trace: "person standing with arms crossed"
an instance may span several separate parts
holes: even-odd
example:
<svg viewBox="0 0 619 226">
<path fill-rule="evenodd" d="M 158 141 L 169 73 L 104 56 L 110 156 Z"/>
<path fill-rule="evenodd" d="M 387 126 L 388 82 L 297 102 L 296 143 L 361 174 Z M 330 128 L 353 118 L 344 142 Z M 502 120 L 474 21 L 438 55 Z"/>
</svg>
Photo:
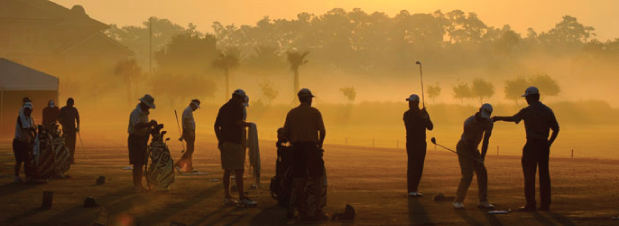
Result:
<svg viewBox="0 0 619 226">
<path fill-rule="evenodd" d="M 185 172 L 188 173 L 193 173 L 194 169 L 192 163 L 192 157 L 195 147 L 195 138 L 196 124 L 193 116 L 193 112 L 200 108 L 200 101 L 197 99 L 193 99 L 190 104 L 184 111 L 182 115 L 182 122 L 183 132 L 182 136 L 179 140 L 185 140 L 187 144 L 187 149 L 181 158 L 176 164 L 175 167 L 178 172 L 181 172 L 181 168 L 184 166 L 186 167 Z"/>
<path fill-rule="evenodd" d="M 246 154 L 243 140 L 243 132 L 245 127 L 250 125 L 243 120 L 244 114 L 243 105 L 246 94 L 241 88 L 234 91 L 231 99 L 220 108 L 214 126 L 215 133 L 218 140 L 218 148 L 220 149 L 222 169 L 224 169 L 223 181 L 225 196 L 223 201 L 224 205 L 236 205 L 238 204 L 248 206 L 255 205 L 258 203 L 245 196 L 243 179 L 245 158 Z M 231 173 L 234 173 L 239 196 L 239 201 L 234 200 L 229 191 Z"/>
<path fill-rule="evenodd" d="M 462 209 L 466 208 L 463 204 L 467 191 L 473 178 L 473 174 L 477 174 L 477 179 L 479 198 L 478 208 L 494 209 L 494 206 L 488 202 L 487 197 L 487 171 L 484 164 L 486 154 L 488 149 L 489 141 L 493 128 L 493 123 L 490 118 L 493 111 L 492 106 L 487 103 L 482 105 L 478 112 L 474 115 L 468 118 L 464 123 L 464 130 L 460 140 L 457 145 L 457 151 L 462 177 L 458 187 L 455 200 L 452 205 L 456 209 Z M 477 147 L 483 141 L 481 154 Z"/>
<path fill-rule="evenodd" d="M 75 159 L 76 137 L 76 133 L 80 132 L 80 119 L 78 111 L 74 106 L 74 98 L 68 98 L 67 101 L 66 106 L 60 109 L 60 112 L 58 116 L 58 120 L 62 126 L 63 133 L 65 137 L 65 142 L 70 153 L 70 157 L 69 162 L 72 164 L 76 164 Z"/>
<path fill-rule="evenodd" d="M 308 179 L 313 180 L 314 185 L 315 215 L 316 220 L 324 219 L 326 216 L 322 209 L 320 202 L 323 192 L 324 163 L 322 149 L 323 143 L 326 136 L 326 131 L 322 116 L 319 110 L 311 106 L 314 96 L 309 89 L 303 88 L 298 93 L 300 105 L 288 112 L 283 129 L 283 137 L 292 144 L 293 188 L 289 210 L 287 216 L 290 219 L 294 217 L 294 206 L 298 207 L 299 214 L 302 220 L 308 216 L 306 204 L 305 191 L 306 183 Z"/>
<path fill-rule="evenodd" d="M 406 146 L 408 158 L 407 183 L 408 193 L 409 197 L 420 197 L 424 195 L 417 190 L 422 176 L 427 147 L 426 138 L 426 130 L 433 131 L 433 124 L 428 113 L 425 108 L 419 109 L 419 96 L 413 93 L 407 100 L 409 104 L 409 110 L 405 112 L 403 118 L 406 130 Z"/>
<path fill-rule="evenodd" d="M 552 110 L 540 101 L 540 94 L 537 87 L 532 86 L 527 88 L 524 95 L 529 106 L 521 110 L 513 116 L 497 116 L 493 117 L 493 121 L 503 121 L 519 123 L 520 121 L 524 120 L 527 141 L 523 149 L 522 165 L 524 176 L 526 205 L 518 209 L 521 211 L 536 211 L 535 188 L 535 181 L 537 168 L 539 167 L 540 194 L 541 204 L 539 210 L 546 211 L 550 211 L 551 199 L 551 182 L 549 172 L 549 156 L 550 148 L 557 137 L 559 132 L 559 125 Z M 553 131 L 549 138 L 550 129 Z"/>
<path fill-rule="evenodd" d="M 147 154 L 147 147 L 151 128 L 157 126 L 157 122 L 153 120 L 149 121 L 149 109 L 155 109 L 154 99 L 151 95 L 147 94 L 144 97 L 140 98 L 140 102 L 132 112 L 131 111 L 129 122 L 128 131 L 129 135 L 128 139 L 129 159 L 131 165 L 133 165 L 133 179 L 134 187 L 133 192 L 139 193 L 147 191 L 149 190 L 142 186 L 143 166 L 146 162 L 148 157 Z"/>
</svg>

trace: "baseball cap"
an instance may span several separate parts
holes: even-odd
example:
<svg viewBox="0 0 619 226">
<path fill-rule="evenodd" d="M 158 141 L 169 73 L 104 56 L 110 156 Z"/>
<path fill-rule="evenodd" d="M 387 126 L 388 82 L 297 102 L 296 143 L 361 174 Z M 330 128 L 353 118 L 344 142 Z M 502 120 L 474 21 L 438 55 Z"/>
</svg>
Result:
<svg viewBox="0 0 619 226">
<path fill-rule="evenodd" d="M 418 95 L 414 94 L 411 94 L 413 95 L 409 95 L 411 96 L 405 100 L 408 101 L 420 102 L 418 101 L 420 100 Z"/>
<path fill-rule="evenodd" d="M 200 107 L 201 102 L 197 99 L 194 99 L 190 102 L 195 105 L 196 105 L 197 108 L 201 108 Z"/>
<path fill-rule="evenodd" d="M 305 88 L 304 88 L 300 90 L 297 95 L 300 97 L 305 96 L 315 97 L 309 89 Z"/>
<path fill-rule="evenodd" d="M 245 95 L 244 103 L 242 104 L 246 107 L 249 107 L 249 96 Z"/>
<path fill-rule="evenodd" d="M 156 106 L 155 105 L 154 101 L 155 101 L 153 97 L 151 95 L 147 94 L 145 96 L 139 99 L 140 101 L 148 106 L 153 109 L 155 109 Z"/>
<path fill-rule="evenodd" d="M 482 105 L 480 109 L 481 117 L 483 118 L 490 119 L 490 117 L 493 111 L 493 107 L 490 104 L 486 103 Z"/>
<path fill-rule="evenodd" d="M 243 97 L 247 95 L 246 94 L 244 90 L 242 89 L 238 89 L 234 91 L 232 95 L 238 95 Z"/>
<path fill-rule="evenodd" d="M 527 97 L 528 95 L 539 94 L 539 92 L 538 88 L 534 86 L 532 86 L 528 87 L 525 91 L 525 94 L 521 96 L 523 97 Z"/>
</svg>

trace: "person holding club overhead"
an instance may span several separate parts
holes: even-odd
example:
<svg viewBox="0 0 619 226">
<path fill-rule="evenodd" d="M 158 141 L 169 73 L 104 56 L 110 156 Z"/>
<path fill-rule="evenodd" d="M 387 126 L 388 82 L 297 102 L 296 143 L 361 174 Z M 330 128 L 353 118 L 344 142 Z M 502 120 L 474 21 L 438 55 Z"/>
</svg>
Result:
<svg viewBox="0 0 619 226">
<path fill-rule="evenodd" d="M 493 123 L 490 117 L 492 113 L 493 109 L 489 103 L 484 103 L 476 114 L 465 120 L 463 133 L 457 145 L 456 149 L 461 170 L 462 177 L 459 184 L 453 206 L 456 209 L 462 209 L 466 208 L 463 204 L 467 191 L 473 178 L 473 174 L 477 174 L 479 203 L 477 207 L 491 209 L 495 207 L 487 201 L 487 171 L 484 164 L 485 156 L 487 152 L 490 137 L 493 129 Z M 478 146 L 483 140 L 481 153 L 478 151 Z"/>
<path fill-rule="evenodd" d="M 558 136 L 559 130 L 559 125 L 553 111 L 548 107 L 540 102 L 540 94 L 538 88 L 532 86 L 527 88 L 524 95 L 529 106 L 521 110 L 513 116 L 502 117 L 498 116 L 492 117 L 493 121 L 505 121 L 518 123 L 524 119 L 527 141 L 523 149 L 523 153 L 521 162 L 524 175 L 526 206 L 519 208 L 520 211 L 536 211 L 535 186 L 536 171 L 539 165 L 539 176 L 541 203 L 540 210 L 545 211 L 549 211 L 551 202 L 551 184 L 549 172 L 549 157 L 550 147 Z M 553 132 L 550 136 L 551 128 Z"/>
<path fill-rule="evenodd" d="M 420 197 L 424 195 L 418 191 L 418 186 L 420 182 L 423 170 L 426 153 L 427 144 L 426 141 L 426 130 L 433 130 L 433 124 L 428 113 L 425 108 L 420 109 L 419 106 L 420 100 L 418 95 L 412 94 L 407 100 L 409 104 L 409 110 L 405 112 L 403 118 L 406 130 L 406 146 L 408 157 L 407 182 L 408 192 L 409 197 Z"/>
</svg>

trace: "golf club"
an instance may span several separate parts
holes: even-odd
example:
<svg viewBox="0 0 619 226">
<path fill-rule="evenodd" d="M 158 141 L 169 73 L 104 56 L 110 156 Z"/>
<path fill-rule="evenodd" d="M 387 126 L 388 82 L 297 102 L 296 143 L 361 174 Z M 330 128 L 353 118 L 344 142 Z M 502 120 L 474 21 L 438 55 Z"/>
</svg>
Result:
<svg viewBox="0 0 619 226">
<path fill-rule="evenodd" d="M 77 132 L 78 136 L 80 140 L 81 149 L 84 150 L 83 143 L 80 132 Z M 86 153 L 86 158 L 89 159 L 88 153 Z"/>
<path fill-rule="evenodd" d="M 473 158 L 473 157 L 461 155 L 461 154 L 453 150 L 442 145 L 436 143 L 436 138 L 434 137 L 432 137 L 431 140 L 432 143 L 447 150 L 452 152 L 460 156 L 466 157 L 472 160 L 480 163 L 483 164 L 483 162 L 481 160 Z"/>
<path fill-rule="evenodd" d="M 425 108 L 424 90 L 423 81 L 422 65 L 420 61 L 416 61 L 416 64 L 419 65 L 420 76 L 421 82 L 421 90 L 422 92 L 421 91 L 422 97 L 422 106 Z"/>
<path fill-rule="evenodd" d="M 175 112 L 174 110 L 175 114 L 175 115 L 180 135 L 181 133 L 181 138 L 179 139 L 180 143 L 181 141 L 182 147 L 181 153 L 184 153 L 185 151 L 184 143 L 183 140 L 182 135 L 183 135 L 182 131 L 180 127 L 179 121 L 176 109 Z"/>
</svg>

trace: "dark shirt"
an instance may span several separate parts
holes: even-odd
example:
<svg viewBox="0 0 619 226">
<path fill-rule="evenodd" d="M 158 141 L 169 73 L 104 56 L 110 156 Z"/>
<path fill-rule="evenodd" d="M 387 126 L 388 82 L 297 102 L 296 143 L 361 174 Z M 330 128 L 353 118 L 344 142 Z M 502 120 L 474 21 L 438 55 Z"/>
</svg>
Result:
<svg viewBox="0 0 619 226">
<path fill-rule="evenodd" d="M 485 137 L 486 141 L 490 138 L 493 128 L 493 124 L 491 120 L 485 119 L 479 120 L 475 115 L 470 117 L 464 122 L 463 133 L 461 137 L 461 141 L 465 141 L 473 147 L 477 147 Z"/>
<path fill-rule="evenodd" d="M 74 107 L 70 107 L 66 106 L 62 108 L 61 107 L 60 112 L 58 118 L 59 121 L 62 126 L 63 131 L 76 131 L 76 120 L 79 125 L 80 118 L 79 120 L 79 115 L 78 110 Z"/>
<path fill-rule="evenodd" d="M 325 127 L 322 116 L 319 110 L 305 103 L 301 103 L 299 106 L 289 111 L 286 118 L 283 130 L 284 137 L 286 137 L 291 143 L 302 142 L 311 142 L 318 143 L 320 140 L 319 132 L 325 132 Z"/>
<path fill-rule="evenodd" d="M 552 110 L 548 107 L 540 102 L 534 102 L 513 116 L 514 121 L 518 124 L 522 120 L 524 120 L 526 135 L 527 139 L 539 139 L 548 140 L 549 134 L 549 130 L 558 131 L 559 129 L 559 125 Z"/>
<path fill-rule="evenodd" d="M 243 131 L 243 127 L 237 123 L 239 121 L 243 121 L 243 106 L 239 103 L 231 99 L 231 100 L 222 106 L 219 110 L 215 123 L 215 127 L 221 128 L 221 142 L 230 142 L 240 144 L 242 143 Z"/>
<path fill-rule="evenodd" d="M 420 111 L 414 110 L 409 110 L 404 113 L 403 119 L 405 124 L 406 132 L 406 137 L 407 141 L 425 141 L 426 137 L 426 129 L 431 130 L 433 129 L 433 124 L 430 119 L 429 115 L 425 116 L 422 116 Z"/>
<path fill-rule="evenodd" d="M 46 125 L 50 123 L 56 122 L 57 118 L 58 119 L 60 111 L 58 107 L 52 107 L 54 108 L 47 106 L 49 107 L 44 108 L 43 111 L 43 124 Z"/>
</svg>

